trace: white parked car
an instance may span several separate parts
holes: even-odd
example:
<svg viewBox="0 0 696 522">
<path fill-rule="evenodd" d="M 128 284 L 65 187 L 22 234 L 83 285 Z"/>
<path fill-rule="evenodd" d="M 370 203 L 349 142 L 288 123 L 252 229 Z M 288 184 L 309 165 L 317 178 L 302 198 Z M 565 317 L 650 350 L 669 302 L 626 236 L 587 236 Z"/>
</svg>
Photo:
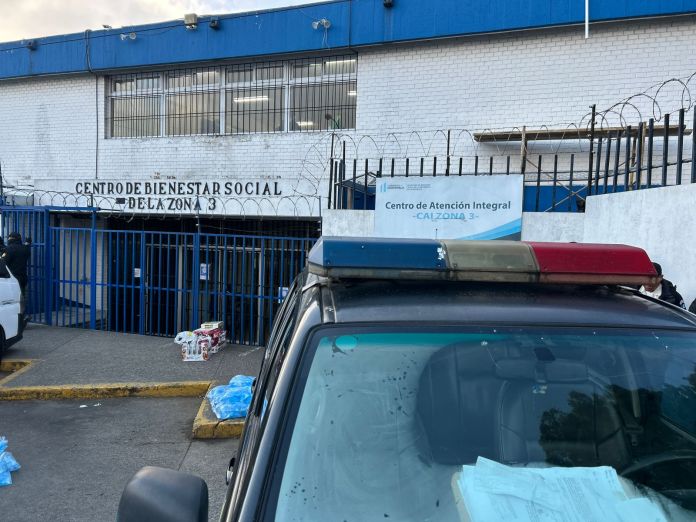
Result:
<svg viewBox="0 0 696 522">
<path fill-rule="evenodd" d="M 6 266 L 4 261 L 0 260 L 0 357 L 12 345 L 22 339 L 24 323 L 20 313 L 20 297 L 21 293 L 19 283 Z"/>
</svg>

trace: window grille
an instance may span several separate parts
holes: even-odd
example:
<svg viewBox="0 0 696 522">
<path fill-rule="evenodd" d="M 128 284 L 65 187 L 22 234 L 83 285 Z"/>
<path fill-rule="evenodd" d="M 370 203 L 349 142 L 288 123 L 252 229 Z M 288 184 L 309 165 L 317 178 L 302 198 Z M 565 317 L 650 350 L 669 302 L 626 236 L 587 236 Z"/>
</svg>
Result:
<svg viewBox="0 0 696 522">
<path fill-rule="evenodd" d="M 285 68 L 283 63 L 265 63 L 261 64 L 247 64 L 231 66 L 226 69 L 226 96 L 225 133 L 230 134 L 266 132 L 280 132 L 285 130 Z"/>
<path fill-rule="evenodd" d="M 264 62 L 119 75 L 108 78 L 107 136 L 111 138 L 293 132 L 300 132 L 355 128 L 357 89 L 357 55 L 308 58 L 278 62 Z"/>
<path fill-rule="evenodd" d="M 145 137 L 161 135 L 161 98 L 162 92 L 159 76 L 147 75 L 122 75 L 111 80 L 111 95 L 110 112 L 111 118 L 110 137 Z"/>
<path fill-rule="evenodd" d="M 301 131 L 355 128 L 355 104 L 357 93 L 356 73 L 357 69 L 357 58 L 353 56 L 317 59 L 306 59 L 294 61 L 291 68 L 292 76 L 290 83 L 290 103 L 289 130 Z"/>
</svg>

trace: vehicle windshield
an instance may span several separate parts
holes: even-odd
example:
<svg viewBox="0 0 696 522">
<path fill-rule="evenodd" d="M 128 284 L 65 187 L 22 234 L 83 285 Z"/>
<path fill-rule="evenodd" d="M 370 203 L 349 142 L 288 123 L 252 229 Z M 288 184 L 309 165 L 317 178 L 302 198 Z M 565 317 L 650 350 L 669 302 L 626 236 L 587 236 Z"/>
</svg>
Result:
<svg viewBox="0 0 696 522">
<path fill-rule="evenodd" d="M 267 520 L 464 520 L 691 520 L 696 518 L 696 334 L 679 331 L 541 328 L 480 328 L 454 331 L 443 328 L 393 331 L 346 327 L 320 331 L 304 353 L 266 503 Z"/>
</svg>

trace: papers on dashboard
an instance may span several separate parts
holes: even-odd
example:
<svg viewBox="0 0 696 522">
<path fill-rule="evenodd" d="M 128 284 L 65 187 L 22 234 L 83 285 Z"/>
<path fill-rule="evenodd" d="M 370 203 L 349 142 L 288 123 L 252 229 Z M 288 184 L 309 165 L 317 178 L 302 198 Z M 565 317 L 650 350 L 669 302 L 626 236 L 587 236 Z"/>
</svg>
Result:
<svg viewBox="0 0 696 522">
<path fill-rule="evenodd" d="M 573 467 L 523 468 L 503 465 L 491 460 L 479 457 L 475 465 L 465 465 L 457 480 L 457 485 L 471 522 L 498 520 L 521 522 L 563 522 L 570 521 L 585 522 L 615 520 L 623 522 L 667 522 L 667 518 L 659 505 L 644 497 L 629 498 L 614 469 L 608 466 L 596 467 Z"/>
</svg>

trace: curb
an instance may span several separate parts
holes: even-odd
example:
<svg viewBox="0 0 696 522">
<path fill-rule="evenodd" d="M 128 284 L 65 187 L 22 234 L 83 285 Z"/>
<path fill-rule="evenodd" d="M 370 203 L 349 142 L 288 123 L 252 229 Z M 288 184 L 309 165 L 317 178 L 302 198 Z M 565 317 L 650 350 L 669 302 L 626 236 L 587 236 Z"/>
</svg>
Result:
<svg viewBox="0 0 696 522">
<path fill-rule="evenodd" d="M 219 439 L 240 438 L 244 425 L 244 419 L 219 421 L 214 414 L 206 397 L 208 391 L 213 384 L 209 381 L 195 381 L 140 383 L 114 383 L 71 385 L 28 386 L 8 387 L 4 385 L 29 369 L 38 360 L 34 359 L 11 359 L 0 362 L 0 371 L 11 374 L 0 380 L 0 401 L 100 399 L 132 397 L 160 398 L 175 397 L 204 397 L 193 423 L 191 436 L 195 439 Z"/>
<path fill-rule="evenodd" d="M 205 395 L 211 383 L 207 381 L 182 381 L 180 382 L 150 383 L 116 383 L 73 385 L 38 386 L 16 387 L 0 387 L 0 400 L 59 400 L 82 399 L 97 399 L 131 397 L 146 397 L 155 398 L 178 397 L 199 397 Z M 1 382 L 5 382 L 13 376 L 11 374 Z"/>
<path fill-rule="evenodd" d="M 244 419 L 227 420 L 223 421 L 218 420 L 211 408 L 208 400 L 205 396 L 194 420 L 192 430 L 192 437 L 195 439 L 219 439 L 240 438 L 244 425 Z"/>
<path fill-rule="evenodd" d="M 0 380 L 0 387 L 1 387 L 29 369 L 37 360 L 33 359 L 11 359 L 0 362 L 0 372 L 6 372 L 11 374 Z"/>
</svg>

